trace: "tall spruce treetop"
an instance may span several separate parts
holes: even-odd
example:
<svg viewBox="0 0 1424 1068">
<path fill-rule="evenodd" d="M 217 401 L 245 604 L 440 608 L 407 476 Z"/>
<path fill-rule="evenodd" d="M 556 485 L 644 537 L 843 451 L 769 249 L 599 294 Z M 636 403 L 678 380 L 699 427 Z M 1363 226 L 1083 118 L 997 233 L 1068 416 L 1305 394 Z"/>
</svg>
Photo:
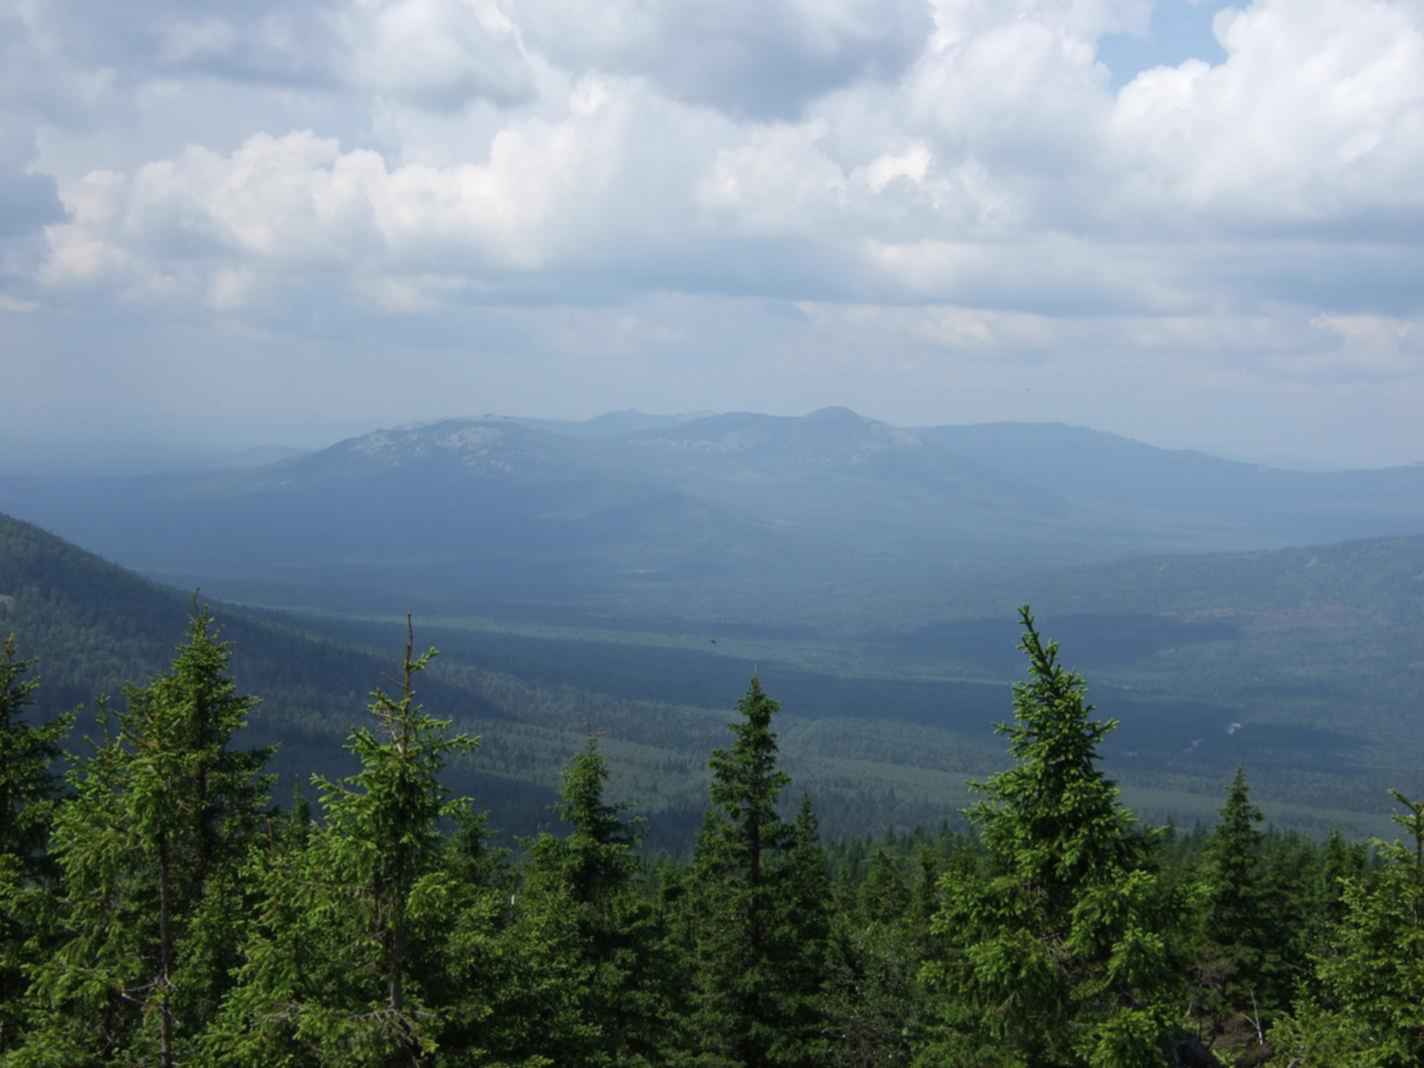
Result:
<svg viewBox="0 0 1424 1068">
<path fill-rule="evenodd" d="M 1115 720 L 1092 720 L 1093 706 L 1086 702 L 1084 677 L 1060 665 L 1058 642 L 1043 642 L 1028 606 L 1019 609 L 1023 633 L 1019 646 L 1028 658 L 1030 679 L 1013 687 L 1014 721 L 995 728 L 1007 737 L 1015 766 L 992 777 L 981 787 L 988 798 L 971 812 L 990 852 L 1038 894 L 1047 913 L 1062 923 L 1073 906 L 1075 891 L 1098 874 L 1132 864 L 1141 840 L 1132 832 L 1133 816 L 1119 801 L 1119 790 L 1098 768 L 1098 745 L 1119 723 Z"/>
<path fill-rule="evenodd" d="M 1263 859 L 1264 836 L 1257 826 L 1263 818 L 1259 809 L 1251 803 L 1245 770 L 1238 769 L 1206 851 L 1206 940 L 1215 949 L 1205 977 L 1217 993 L 1215 1009 L 1248 1013 L 1257 1021 L 1270 1016 L 1288 999 L 1295 980 L 1285 959 L 1290 935 L 1286 911 L 1274 897 L 1264 876 Z"/>
<path fill-rule="evenodd" d="M 383 1049 L 382 1058 L 414 1064 L 419 1050 L 431 1041 L 415 1005 L 409 1004 L 412 966 L 409 954 L 409 901 L 419 879 L 439 866 L 442 856 L 441 818 L 454 817 L 467 806 L 440 783 L 440 776 L 450 755 L 475 749 L 478 740 L 469 735 L 449 733 L 450 722 L 429 716 L 416 701 L 412 679 L 435 657 L 433 648 L 415 657 L 412 625 L 408 616 L 400 695 L 396 698 L 377 688 L 369 707 L 376 727 L 361 726 L 350 735 L 348 746 L 361 762 L 360 771 L 340 784 L 320 781 L 322 803 L 331 829 L 326 841 L 336 852 L 339 866 L 353 875 L 380 953 L 376 969 L 384 989 L 384 1014 L 377 1017 L 380 1036 L 366 1035 L 367 1049 Z"/>
<path fill-rule="evenodd" d="M 1259 809 L 1251 803 L 1244 769 L 1238 769 L 1207 848 L 1207 874 L 1209 882 L 1208 937 L 1219 945 L 1237 947 L 1248 953 L 1260 949 L 1260 927 L 1263 921 L 1264 893 L 1261 876 L 1262 833 L 1256 826 L 1263 818 Z"/>
<path fill-rule="evenodd" d="M 504 985 L 505 1000 L 495 1009 L 498 1017 L 520 1016 L 537 1022 L 541 1052 L 555 1063 L 635 1068 L 664 1061 L 660 1051 L 669 1041 L 668 963 L 658 946 L 661 934 L 654 909 L 636 881 L 641 869 L 634 847 L 635 837 L 619 806 L 604 799 L 608 767 L 593 737 L 564 770 L 558 813 L 571 827 L 566 837 L 543 833 L 533 843 L 511 935 L 511 956 L 531 961 L 521 977 Z M 539 984 L 522 981 L 542 970 L 559 978 Z"/>
<path fill-rule="evenodd" d="M 714 750 L 709 762 L 713 775 L 709 797 L 722 823 L 714 822 L 710 830 L 721 835 L 727 845 L 744 859 L 746 879 L 754 884 L 761 879 L 765 851 L 784 847 L 789 841 L 790 829 L 780 818 L 777 807 L 780 794 L 790 782 L 790 777 L 780 770 L 777 740 L 770 721 L 781 706 L 763 691 L 759 678 L 754 676 L 737 708 L 740 718 L 730 726 L 736 738 L 732 748 Z"/>
<path fill-rule="evenodd" d="M 1305 1068 L 1415 1068 L 1424 1062 L 1424 800 L 1416 801 L 1393 789 L 1390 793 L 1406 811 L 1391 817 L 1407 831 L 1412 843 L 1375 841 L 1379 864 L 1371 879 L 1347 877 L 1342 880 L 1341 916 L 1315 960 L 1319 992 L 1306 993 L 1271 1032 L 1270 1039 L 1278 1058 L 1270 1063 Z"/>
<path fill-rule="evenodd" d="M 416 657 L 409 618 L 398 696 L 376 689 L 368 706 L 373 722 L 353 730 L 346 746 L 361 762 L 358 772 L 336 783 L 314 776 L 325 819 L 283 850 L 255 853 L 245 872 L 260 899 L 256 918 L 246 931 L 236 982 L 205 1042 L 216 1063 L 250 1066 L 328 1064 L 371 1067 L 426 1064 L 447 1021 L 429 987 L 439 987 L 438 948 L 459 919 L 458 888 L 447 870 L 448 848 L 440 827 L 442 819 L 463 817 L 469 806 L 443 786 L 439 778 L 450 755 L 474 748 L 477 739 L 449 732 L 450 722 L 429 716 L 415 699 L 414 676 L 430 662 L 434 649 Z"/>
<path fill-rule="evenodd" d="M 1243 924 L 1254 920 L 1254 892 L 1257 888 L 1263 833 L 1256 827 L 1262 820 L 1262 812 L 1250 801 L 1249 788 L 1244 770 L 1238 767 L 1208 848 L 1208 857 L 1212 872 L 1212 921 L 1228 929 L 1239 929 Z"/>
<path fill-rule="evenodd" d="M 133 750 L 133 801 L 144 833 L 157 843 L 169 842 L 191 862 L 191 888 L 198 893 L 213 865 L 238 861 L 246 848 L 269 783 L 260 773 L 271 752 L 265 749 L 237 750 L 229 745 L 258 703 L 257 698 L 240 694 L 229 672 L 231 646 L 220 640 L 208 608 L 195 606 L 186 641 L 178 649 L 169 671 L 142 688 L 128 689 L 128 711 L 121 721 L 121 736 Z"/>
<path fill-rule="evenodd" d="M 711 806 L 699 838 L 694 863 L 695 918 L 698 991 L 695 1031 L 703 1065 L 814 1065 L 821 1023 L 816 1009 L 821 979 L 804 968 L 808 950 L 825 935 L 824 905 L 804 900 L 804 887 L 821 885 L 814 819 L 807 806 L 797 826 L 780 818 L 778 799 L 791 780 L 779 767 L 777 740 L 770 723 L 779 705 L 764 692 L 756 676 L 738 705 L 734 744 L 711 755 Z"/>
<path fill-rule="evenodd" d="M 940 1041 L 924 1053 L 921 1064 L 1033 1065 L 1037 1068 L 1130 1068 L 1169 1063 L 1182 1006 L 1175 1000 L 1177 964 L 1163 931 L 1175 909 L 1147 865 L 1149 840 L 1134 828 L 1131 814 L 1118 802 L 1118 790 L 1098 769 L 1098 743 L 1117 723 L 1092 720 L 1082 677 L 1061 667 L 1056 643 L 1042 641 L 1027 606 L 1020 612 L 1030 680 L 1014 688 L 1014 722 L 998 728 L 1008 736 L 1016 765 L 979 786 L 989 797 L 972 811 L 988 855 L 988 872 L 951 868 L 942 879 L 933 930 L 943 941 L 945 956 L 925 967 L 926 979 L 944 993 L 945 1018 Z"/>
<path fill-rule="evenodd" d="M 557 856 L 556 862 L 575 901 L 583 905 L 605 904 L 612 893 L 623 888 L 636 870 L 638 863 L 633 852 L 634 838 L 618 806 L 604 800 L 604 789 L 608 776 L 608 767 L 593 738 L 574 758 L 563 773 L 561 794 L 557 809 L 561 818 L 571 825 L 572 833 L 565 839 L 541 838 L 535 848 Z"/>
</svg>

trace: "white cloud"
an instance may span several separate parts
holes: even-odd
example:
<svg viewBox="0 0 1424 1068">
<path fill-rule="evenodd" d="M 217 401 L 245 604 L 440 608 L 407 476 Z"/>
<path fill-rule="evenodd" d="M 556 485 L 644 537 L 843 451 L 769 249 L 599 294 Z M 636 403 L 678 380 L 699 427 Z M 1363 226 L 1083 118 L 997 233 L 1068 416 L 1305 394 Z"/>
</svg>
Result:
<svg viewBox="0 0 1424 1068">
<path fill-rule="evenodd" d="M 342 75 L 351 85 L 378 92 L 413 96 L 419 99 L 460 103 L 477 96 L 502 101 L 519 101 L 533 91 L 533 76 L 518 28 L 495 0 L 359 0 L 330 15 L 347 50 Z"/>
<path fill-rule="evenodd" d="M 1424 8 L 1410 0 L 1258 0 L 1246 10 L 1226 9 L 1216 17 L 1216 33 L 1229 55 L 1225 63 L 1212 67 L 1196 62 L 1145 72 L 1124 88 L 1115 106 L 1111 131 L 1114 170 L 1122 176 L 1122 192 L 1144 210 L 1174 210 L 1193 229 L 1203 225 L 1247 231 L 1367 233 L 1384 237 L 1403 220 L 1424 222 L 1424 184 L 1416 180 L 1424 165 Z"/>
<path fill-rule="evenodd" d="M 121 13 L 59 2 L 12 11 L 0 55 L 0 289 L 27 305 L 80 288 L 87 299 L 296 335 L 350 321 L 353 345 L 421 337 L 431 352 L 478 321 L 508 353 L 541 353 L 545 370 L 615 352 L 632 367 L 637 345 L 713 369 L 735 348 L 780 353 L 789 398 L 823 352 L 833 373 L 918 404 L 914 378 L 956 360 L 1022 389 L 1017 368 L 1066 360 L 1161 392 L 1350 382 L 1422 382 L 1418 322 L 1424 303 L 1424 81 L 1424 9 L 1412 0 L 1258 0 L 1216 18 L 1225 60 L 1147 69 L 1117 91 L 1096 50 L 1103 34 L 1147 31 L 1148 0 L 782 0 L 695 7 L 635 0 L 594 5 L 540 0 L 336 0 L 290 5 L 144 0 Z M 5 211 L 6 189 L 53 193 L 56 182 L 65 216 Z M 577 309 L 575 328 L 549 333 L 538 316 Z M 887 367 L 881 387 L 851 368 Z M 23 220 L 26 232 L 7 240 L 6 218 Z M 634 378 L 602 364 L 611 384 Z"/>
</svg>

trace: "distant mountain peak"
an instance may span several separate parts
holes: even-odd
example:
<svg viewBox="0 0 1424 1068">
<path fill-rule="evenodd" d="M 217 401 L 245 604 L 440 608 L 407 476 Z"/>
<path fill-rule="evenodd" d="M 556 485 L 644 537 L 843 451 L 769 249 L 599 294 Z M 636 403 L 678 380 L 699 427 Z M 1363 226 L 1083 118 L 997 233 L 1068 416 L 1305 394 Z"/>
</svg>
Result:
<svg viewBox="0 0 1424 1068">
<path fill-rule="evenodd" d="M 857 423 L 872 422 L 846 406 L 827 406 L 811 412 L 804 417 L 807 421 L 826 422 L 853 422 Z"/>
</svg>

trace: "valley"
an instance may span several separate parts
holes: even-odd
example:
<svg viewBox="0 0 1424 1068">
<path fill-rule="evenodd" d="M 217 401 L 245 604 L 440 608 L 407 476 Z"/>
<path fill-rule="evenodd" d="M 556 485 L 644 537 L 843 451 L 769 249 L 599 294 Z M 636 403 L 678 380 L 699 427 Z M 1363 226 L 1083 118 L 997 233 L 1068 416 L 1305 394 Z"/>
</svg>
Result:
<svg viewBox="0 0 1424 1068">
<path fill-rule="evenodd" d="M 296 768 L 308 747 L 342 737 L 387 662 L 407 609 L 415 613 L 421 640 L 440 647 L 427 700 L 485 738 L 463 771 L 511 834 L 538 825 L 562 765 L 590 731 L 604 737 L 618 794 L 650 815 L 671 844 L 697 822 L 708 750 L 753 671 L 783 704 L 786 760 L 839 834 L 956 820 L 972 780 L 999 768 L 1012 683 L 1022 676 L 1013 612 L 1030 602 L 1102 713 L 1122 722 L 1103 751 L 1129 802 L 1150 817 L 1189 823 L 1208 817 L 1234 767 L 1246 764 L 1271 817 L 1293 828 L 1380 830 L 1389 787 L 1420 788 L 1424 670 L 1415 637 L 1424 612 L 1424 537 L 1408 534 L 1419 471 L 1291 473 L 1161 450 L 1075 428 L 1003 425 L 906 430 L 831 409 L 795 421 L 754 415 L 655 419 L 626 413 L 578 425 L 486 418 L 365 435 L 325 450 L 249 469 L 145 477 L 0 481 L 0 505 L 150 578 L 119 570 L 20 523 L 32 550 L 0 560 L 0 591 L 19 590 L 5 623 L 52 657 L 78 617 L 94 628 L 81 666 L 43 669 L 51 708 L 87 701 L 151 669 L 181 626 L 186 589 L 214 599 L 238 646 L 234 670 L 266 699 L 253 731 L 283 744 Z M 1282 540 L 1326 536 L 1345 527 L 1371 537 L 1301 546 Z M 100 626 L 96 592 L 115 584 L 116 617 Z"/>
</svg>

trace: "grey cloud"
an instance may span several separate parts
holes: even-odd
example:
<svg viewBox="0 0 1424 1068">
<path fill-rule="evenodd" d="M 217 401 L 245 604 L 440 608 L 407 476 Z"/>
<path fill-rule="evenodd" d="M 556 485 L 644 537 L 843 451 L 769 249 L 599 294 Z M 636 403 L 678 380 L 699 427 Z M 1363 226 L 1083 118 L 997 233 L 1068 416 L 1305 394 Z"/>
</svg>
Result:
<svg viewBox="0 0 1424 1068">
<path fill-rule="evenodd" d="M 1095 5 L 951 0 L 941 8 L 959 21 L 933 40 L 922 4 L 839 0 L 703 5 L 535 0 L 500 5 L 451 0 L 337 6 L 138 1 L 121 8 L 58 2 L 34 7 L 50 23 L 0 44 L 0 223 L 0 289 L 0 360 L 22 331 L 34 352 L 65 352 L 67 365 L 33 371 L 55 411 L 114 403 L 161 421 L 197 395 L 265 419 L 317 397 L 355 417 L 414 419 L 433 395 L 444 411 L 747 406 L 795 409 L 842 402 L 894 418 L 1011 417 L 1031 386 L 1036 414 L 1141 431 L 1160 418 L 1190 433 L 1182 396 L 1209 414 L 1234 388 L 1269 395 L 1355 387 L 1423 401 L 1420 202 L 1416 184 L 1421 147 L 1409 94 L 1424 65 L 1400 25 L 1420 26 L 1415 6 L 1395 0 L 1255 0 L 1221 68 L 1165 69 L 1114 94 L 1092 51 L 1092 30 L 1054 23 Z M 71 383 L 85 358 L 105 367 L 106 396 Z M 1324 30 L 1299 13 L 1344 4 L 1355 17 Z M 1337 64 L 1319 86 L 1293 81 L 1323 54 Z M 389 398 L 383 386 L 394 363 L 421 385 Z M 469 12 L 469 39 L 437 32 L 455 12 Z M 1105 382 L 1133 409 L 1115 415 Z"/>
<path fill-rule="evenodd" d="M 114 70 L 118 78 L 131 85 L 158 77 L 214 78 L 257 87 L 278 87 L 301 90 L 389 93 L 444 108 L 482 97 L 507 105 L 528 99 L 533 87 L 515 38 L 492 33 L 457 0 L 391 0 L 376 4 L 354 4 L 333 0 L 282 3 L 266 0 L 235 4 L 221 0 L 140 0 L 124 5 L 95 5 L 79 0 L 60 0 L 39 10 L 37 30 L 61 43 L 70 60 Z"/>
<path fill-rule="evenodd" d="M 926 0 L 826 0 L 819 4 L 790 0 L 733 0 L 712 4 L 645 3 L 623 0 L 597 4 L 562 0 L 526 0 L 516 14 L 527 41 L 556 62 L 579 69 L 605 70 L 647 77 L 675 98 L 755 119 L 794 119 L 818 96 L 868 80 L 893 81 L 903 74 L 921 51 L 932 26 Z"/>
<path fill-rule="evenodd" d="M 47 175 L 0 172 L 0 237 L 8 237 L 32 231 L 51 223 L 58 222 L 64 218 L 64 211 L 58 196 L 55 180 Z"/>
</svg>

